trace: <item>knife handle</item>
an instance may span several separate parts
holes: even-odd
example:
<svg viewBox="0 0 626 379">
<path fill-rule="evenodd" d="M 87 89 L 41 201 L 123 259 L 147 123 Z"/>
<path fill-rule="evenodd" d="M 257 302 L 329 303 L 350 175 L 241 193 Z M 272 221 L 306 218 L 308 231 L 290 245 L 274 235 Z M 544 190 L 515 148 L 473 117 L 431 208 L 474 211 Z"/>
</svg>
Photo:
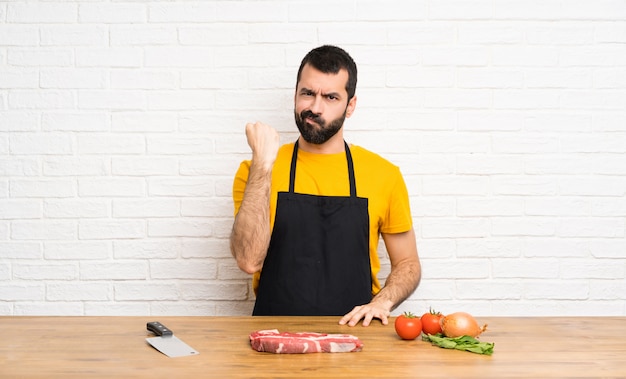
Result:
<svg viewBox="0 0 626 379">
<path fill-rule="evenodd" d="M 159 322 L 148 322 L 147 325 L 147 330 L 148 330 L 154 333 L 155 335 L 160 336 L 172 336 L 173 332 L 169 329 Z"/>
</svg>

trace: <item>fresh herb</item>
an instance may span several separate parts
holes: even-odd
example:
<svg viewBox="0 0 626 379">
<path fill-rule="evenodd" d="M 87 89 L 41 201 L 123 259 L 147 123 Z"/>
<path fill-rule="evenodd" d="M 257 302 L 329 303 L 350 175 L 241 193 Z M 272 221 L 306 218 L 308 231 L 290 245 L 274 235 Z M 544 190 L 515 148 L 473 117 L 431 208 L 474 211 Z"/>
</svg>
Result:
<svg viewBox="0 0 626 379">
<path fill-rule="evenodd" d="M 468 351 L 474 353 L 486 355 L 492 355 L 494 347 L 494 343 L 482 342 L 473 337 L 465 335 L 460 337 L 452 338 L 443 336 L 443 335 L 439 333 L 435 335 L 423 334 L 422 340 L 430 342 L 434 345 L 442 348 L 462 350 L 463 351 Z"/>
</svg>

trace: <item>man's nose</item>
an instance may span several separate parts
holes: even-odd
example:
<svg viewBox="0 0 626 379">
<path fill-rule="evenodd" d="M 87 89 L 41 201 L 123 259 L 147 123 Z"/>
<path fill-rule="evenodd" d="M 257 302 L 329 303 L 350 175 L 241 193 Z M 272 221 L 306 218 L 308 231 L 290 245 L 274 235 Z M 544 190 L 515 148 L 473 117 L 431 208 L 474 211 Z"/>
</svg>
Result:
<svg viewBox="0 0 626 379">
<path fill-rule="evenodd" d="M 310 106 L 310 111 L 317 115 L 321 115 L 323 111 L 323 100 L 322 96 L 318 95 L 316 95 L 313 99 Z"/>
</svg>

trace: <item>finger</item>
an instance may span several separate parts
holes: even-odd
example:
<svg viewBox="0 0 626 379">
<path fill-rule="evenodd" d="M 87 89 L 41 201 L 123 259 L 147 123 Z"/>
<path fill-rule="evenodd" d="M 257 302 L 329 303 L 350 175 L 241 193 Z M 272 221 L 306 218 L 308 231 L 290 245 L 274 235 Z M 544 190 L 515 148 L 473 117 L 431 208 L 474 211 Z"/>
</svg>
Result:
<svg viewBox="0 0 626 379">
<path fill-rule="evenodd" d="M 363 316 L 362 315 L 362 310 L 363 306 L 355 306 L 352 311 L 345 315 L 340 322 L 342 325 L 346 324 L 349 326 L 353 326 L 357 324 Z"/>
<path fill-rule="evenodd" d="M 354 327 L 353 326 L 357 325 L 360 320 L 361 320 L 362 316 L 360 315 L 356 316 L 356 315 L 349 321 L 348 326 Z"/>
<path fill-rule="evenodd" d="M 247 134 L 255 133 L 259 133 L 264 130 L 268 128 L 264 123 L 260 122 L 256 121 L 258 122 L 251 123 L 247 123 L 245 129 Z"/>
<path fill-rule="evenodd" d="M 348 324 L 350 326 L 354 326 L 358 324 L 368 313 L 367 308 L 363 306 L 361 306 L 355 313 Z"/>
<path fill-rule="evenodd" d="M 253 147 L 256 134 L 256 124 L 252 123 L 247 123 L 245 129 L 245 134 L 247 138 L 248 143 L 252 149 L 252 147 Z"/>
<path fill-rule="evenodd" d="M 255 125 L 251 123 L 247 123 L 245 127 L 245 131 L 247 136 L 250 132 L 251 134 L 252 129 L 254 126 Z"/>
<path fill-rule="evenodd" d="M 358 310 L 356 309 L 360 307 L 358 306 L 354 308 L 348 313 L 341 318 L 339 322 L 340 325 L 344 325 L 350 321 L 352 319 L 353 315 L 353 314 Z"/>
<path fill-rule="evenodd" d="M 364 318 L 362 324 L 365 327 L 369 326 L 373 318 L 373 315 L 371 313 L 367 313 Z"/>
<path fill-rule="evenodd" d="M 383 325 L 388 325 L 388 315 L 386 314 L 382 314 L 380 318 L 381 321 Z"/>
<path fill-rule="evenodd" d="M 357 325 L 362 318 L 363 316 L 361 311 L 360 311 L 353 314 L 348 323 L 348 326 L 354 327 L 353 326 Z"/>
<path fill-rule="evenodd" d="M 346 315 L 342 317 L 339 322 L 339 325 L 345 325 L 348 321 L 350 319 L 349 315 Z"/>
</svg>

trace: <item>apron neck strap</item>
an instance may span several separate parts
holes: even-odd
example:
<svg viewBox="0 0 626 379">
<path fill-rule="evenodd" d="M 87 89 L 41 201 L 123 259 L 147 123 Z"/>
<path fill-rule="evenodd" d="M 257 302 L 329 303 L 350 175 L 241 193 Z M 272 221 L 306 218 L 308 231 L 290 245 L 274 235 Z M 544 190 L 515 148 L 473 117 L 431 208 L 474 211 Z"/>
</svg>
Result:
<svg viewBox="0 0 626 379">
<path fill-rule="evenodd" d="M 348 144 L 344 141 L 346 156 L 348 167 L 349 180 L 350 188 L 350 197 L 356 197 L 356 184 L 353 165 L 353 162 L 350 150 Z M 297 139 L 294 145 L 294 149 L 292 155 L 291 167 L 290 172 L 290 177 L 289 192 L 294 193 L 295 182 L 296 166 L 298 150 L 298 141 Z"/>
</svg>

